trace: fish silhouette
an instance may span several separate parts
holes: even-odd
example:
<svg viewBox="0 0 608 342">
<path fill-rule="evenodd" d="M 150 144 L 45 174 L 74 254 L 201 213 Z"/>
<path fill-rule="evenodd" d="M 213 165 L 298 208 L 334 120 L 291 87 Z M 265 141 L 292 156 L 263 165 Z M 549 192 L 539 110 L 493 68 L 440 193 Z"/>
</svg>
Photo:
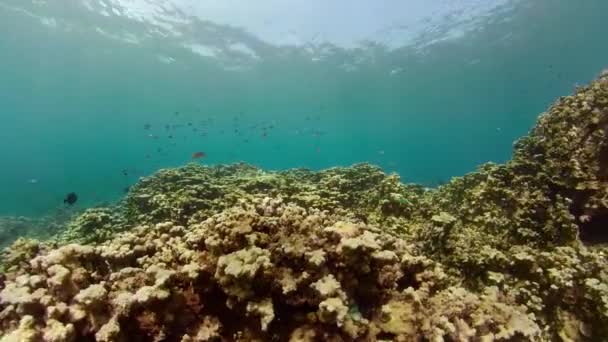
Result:
<svg viewBox="0 0 608 342">
<path fill-rule="evenodd" d="M 78 198 L 77 194 L 75 192 L 71 192 L 67 194 L 63 202 L 66 204 L 71 206 L 77 202 Z"/>
</svg>

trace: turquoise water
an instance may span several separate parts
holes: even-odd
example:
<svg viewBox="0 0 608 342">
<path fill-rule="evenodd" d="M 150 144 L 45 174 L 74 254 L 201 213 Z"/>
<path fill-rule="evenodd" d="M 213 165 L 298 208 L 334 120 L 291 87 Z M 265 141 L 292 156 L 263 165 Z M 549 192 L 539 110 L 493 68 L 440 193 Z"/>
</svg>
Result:
<svg viewBox="0 0 608 342">
<path fill-rule="evenodd" d="M 203 150 L 208 156 L 195 162 L 209 164 L 247 162 L 269 170 L 302 167 L 317 169 L 368 161 L 381 166 L 388 172 L 398 172 L 403 180 L 432 186 L 475 169 L 478 164 L 489 161 L 501 162 L 509 159 L 513 141 L 527 132 L 538 116 L 553 100 L 595 77 L 608 63 L 605 20 L 608 4 L 605 0 L 572 1 L 550 0 L 505 2 L 472 22 L 473 28 L 446 40 L 436 37 L 451 27 L 440 25 L 419 35 L 413 43 L 391 48 L 372 42 L 354 49 L 329 42 L 313 46 L 322 55 L 311 58 L 309 43 L 297 46 L 273 44 L 241 27 L 197 19 L 181 27 L 181 37 L 155 35 L 154 25 L 123 16 L 100 14 L 90 1 L 61 4 L 0 0 L 0 104 L 1 134 L 0 215 L 44 215 L 61 206 L 65 193 L 76 191 L 81 208 L 119 199 L 130 184 L 158 169 L 190 163 L 192 153 Z M 226 42 L 243 42 L 256 53 L 254 58 L 235 48 L 212 58 L 184 47 L 184 43 L 222 46 Z"/>
</svg>

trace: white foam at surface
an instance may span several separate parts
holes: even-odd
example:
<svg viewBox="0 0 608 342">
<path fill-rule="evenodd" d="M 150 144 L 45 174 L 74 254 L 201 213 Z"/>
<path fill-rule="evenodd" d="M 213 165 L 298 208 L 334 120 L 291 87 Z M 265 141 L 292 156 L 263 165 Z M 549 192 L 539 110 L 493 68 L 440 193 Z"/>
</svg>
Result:
<svg viewBox="0 0 608 342">
<path fill-rule="evenodd" d="M 196 43 L 190 43 L 188 44 L 184 44 L 183 46 L 188 49 L 192 52 L 201 56 L 213 58 L 217 56 L 220 51 L 220 50 L 215 47 L 208 46 Z"/>
<path fill-rule="evenodd" d="M 295 47 L 306 53 L 312 62 L 318 62 L 335 53 L 337 49 L 373 51 L 375 45 L 390 51 L 410 46 L 417 53 L 424 55 L 428 47 L 438 43 L 463 38 L 489 20 L 502 21 L 508 20 L 508 16 L 496 16 L 515 5 L 519 0 L 381 0 L 266 0 L 253 2 L 249 0 L 73 0 L 78 2 L 83 10 L 94 12 L 106 20 L 113 20 L 117 17 L 143 24 L 145 30 L 127 34 L 127 28 L 100 21 L 93 26 L 103 27 L 102 36 L 132 44 L 140 44 L 142 37 L 161 39 L 174 39 L 173 44 L 184 47 L 201 57 L 210 58 L 232 58 L 237 54 L 252 61 L 259 60 L 264 56 L 250 43 L 252 39 L 281 48 Z M 52 18 L 39 14 L 44 12 L 27 7 L 10 7 L 0 2 L 0 6 L 39 19 L 42 24 L 51 27 L 72 25 L 61 18 Z M 375 57 L 372 53 L 349 63 L 355 65 L 366 62 L 374 63 Z M 35 7 L 60 6 L 56 4 L 37 0 Z M 237 33 L 221 42 L 226 32 Z M 82 22 L 79 27 L 87 29 L 92 25 Z M 351 66 L 342 66 L 346 71 L 353 71 Z M 505 41 L 510 38 L 507 33 Z"/>
<path fill-rule="evenodd" d="M 135 20 L 143 21 L 169 29 L 178 30 L 171 24 L 187 22 L 187 17 L 191 16 L 218 24 L 242 28 L 264 41 L 276 45 L 291 45 L 298 46 L 312 42 L 327 42 L 341 47 L 352 48 L 362 41 L 368 40 L 383 44 L 390 48 L 396 48 L 415 43 L 416 37 L 437 34 L 429 42 L 438 42 L 459 37 L 467 31 L 475 28 L 478 21 L 514 1 L 510 0 L 386 0 L 382 1 L 364 0 L 269 0 L 261 1 L 239 0 L 109 0 L 124 9 L 124 15 Z"/>
<path fill-rule="evenodd" d="M 171 57 L 162 55 L 158 55 L 157 57 L 160 62 L 167 64 L 171 64 L 175 62 L 177 60 Z"/>
<path fill-rule="evenodd" d="M 248 56 L 249 57 L 254 59 L 258 59 L 260 58 L 256 53 L 255 51 L 245 44 L 240 42 L 236 42 L 238 43 L 233 43 L 228 46 L 229 49 L 233 51 L 241 53 Z"/>
</svg>

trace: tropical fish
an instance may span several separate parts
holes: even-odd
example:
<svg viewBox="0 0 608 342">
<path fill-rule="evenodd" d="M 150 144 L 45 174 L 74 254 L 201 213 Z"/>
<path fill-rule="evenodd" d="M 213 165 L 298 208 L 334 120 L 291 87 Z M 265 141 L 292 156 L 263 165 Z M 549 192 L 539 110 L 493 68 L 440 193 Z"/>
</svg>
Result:
<svg viewBox="0 0 608 342">
<path fill-rule="evenodd" d="M 198 152 L 194 152 L 192 155 L 192 159 L 197 159 L 201 158 L 206 157 L 206 153 L 204 152 L 200 152 L 200 151 Z"/>
</svg>

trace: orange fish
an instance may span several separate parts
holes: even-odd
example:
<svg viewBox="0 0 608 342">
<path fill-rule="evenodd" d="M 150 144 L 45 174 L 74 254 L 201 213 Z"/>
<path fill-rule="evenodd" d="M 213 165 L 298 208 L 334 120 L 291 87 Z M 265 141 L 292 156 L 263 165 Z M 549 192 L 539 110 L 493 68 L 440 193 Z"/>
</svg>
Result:
<svg viewBox="0 0 608 342">
<path fill-rule="evenodd" d="M 192 159 L 197 159 L 201 158 L 206 157 L 206 153 L 204 152 L 196 152 L 192 154 Z"/>
</svg>

